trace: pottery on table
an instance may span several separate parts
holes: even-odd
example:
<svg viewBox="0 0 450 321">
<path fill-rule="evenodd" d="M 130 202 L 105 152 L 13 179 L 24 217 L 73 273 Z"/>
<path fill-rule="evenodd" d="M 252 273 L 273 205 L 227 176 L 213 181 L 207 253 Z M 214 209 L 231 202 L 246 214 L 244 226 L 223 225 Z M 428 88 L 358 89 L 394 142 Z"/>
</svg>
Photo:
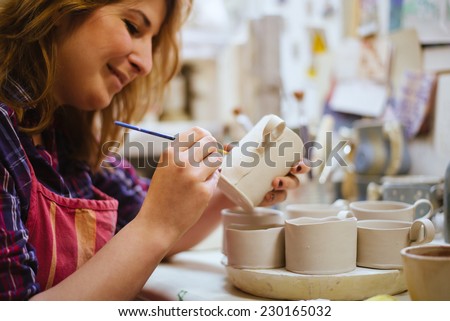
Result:
<svg viewBox="0 0 450 321">
<path fill-rule="evenodd" d="M 357 224 L 355 217 L 344 217 L 308 218 L 304 217 L 285 221 L 285 227 L 286 269 L 291 272 L 305 274 L 333 274 L 349 272 L 356 268 Z"/>
<path fill-rule="evenodd" d="M 407 203 L 412 204 L 420 199 L 428 199 L 432 203 L 435 210 L 436 210 L 442 205 L 443 185 L 443 178 L 438 176 L 424 175 L 404 175 L 400 176 L 385 176 L 381 178 L 381 185 L 371 181 L 367 188 L 367 200 L 378 200 L 406 202 Z M 428 210 L 428 205 L 424 205 L 418 208 L 416 218 L 423 216 Z"/>
<path fill-rule="evenodd" d="M 236 207 L 237 208 L 224 209 L 221 211 L 223 231 L 222 240 L 222 253 L 227 256 L 226 230 L 231 224 L 238 225 L 250 226 L 254 227 L 272 225 L 280 225 L 284 224 L 284 216 L 283 212 L 274 209 L 261 207 L 257 207 L 249 211 Z"/>
<path fill-rule="evenodd" d="M 418 209 L 420 206 L 427 205 L 429 210 L 420 217 L 429 219 L 434 215 L 432 202 L 426 199 L 421 199 L 412 204 L 402 202 L 386 201 L 358 201 L 350 203 L 349 208 L 358 220 L 387 220 L 408 221 L 412 222 L 416 218 Z"/>
<path fill-rule="evenodd" d="M 239 141 L 238 146 L 234 147 L 224 158 L 222 166 L 221 176 L 217 185 L 227 197 L 237 205 L 248 211 L 250 211 L 261 203 L 267 193 L 273 189 L 272 183 L 274 178 L 285 176 L 291 169 L 291 167 L 301 159 L 303 154 L 303 143 L 299 136 L 293 131 L 287 127 L 285 121 L 275 115 L 266 115 Z"/>
<path fill-rule="evenodd" d="M 237 268 L 249 268 L 253 269 L 258 268 L 279 268 L 285 266 L 285 248 L 284 225 L 279 225 L 259 226 L 231 225 L 225 230 L 226 235 L 227 249 L 227 265 Z"/>
<path fill-rule="evenodd" d="M 233 285 L 243 291 L 259 297 L 280 300 L 336 300 L 340 301 L 347 300 L 363 300 L 381 294 L 393 295 L 407 291 L 404 275 L 402 270 L 380 270 L 357 267 L 352 271 L 345 273 L 326 275 L 312 275 L 293 273 L 283 268 L 273 269 L 240 269 L 226 266 L 227 278 Z"/>
<path fill-rule="evenodd" d="M 370 220 L 358 221 L 357 226 L 357 265 L 363 267 L 382 269 L 403 269 L 402 260 L 400 252 L 403 248 L 413 245 L 425 244 L 430 242 L 434 239 L 435 233 L 435 227 L 429 219 L 418 219 L 413 222 L 404 221 L 382 220 Z"/>
<path fill-rule="evenodd" d="M 336 216 L 340 211 L 348 208 L 348 204 L 339 200 L 331 204 L 322 204 L 318 203 L 306 204 L 288 204 L 285 209 L 285 213 L 286 219 L 293 219 L 302 217 L 323 218 L 331 216 Z"/>
<path fill-rule="evenodd" d="M 429 245 L 423 246 L 408 247 L 401 250 L 401 254 L 403 261 L 404 271 L 408 292 L 412 300 L 427 301 L 450 301 L 450 245 Z"/>
</svg>

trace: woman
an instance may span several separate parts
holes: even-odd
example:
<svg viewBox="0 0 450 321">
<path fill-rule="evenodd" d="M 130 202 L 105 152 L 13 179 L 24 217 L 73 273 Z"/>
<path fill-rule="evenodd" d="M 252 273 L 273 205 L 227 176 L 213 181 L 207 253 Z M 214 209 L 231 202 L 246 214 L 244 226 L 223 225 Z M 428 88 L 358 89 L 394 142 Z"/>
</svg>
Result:
<svg viewBox="0 0 450 321">
<path fill-rule="evenodd" d="M 126 300 L 135 298 L 162 258 L 194 246 L 220 223 L 220 208 L 232 206 L 216 189 L 221 158 L 211 143 L 216 141 L 207 131 L 197 128 L 181 133 L 174 144 L 164 151 L 150 186 L 124 163 L 104 167 L 102 146 L 108 141 L 118 140 L 122 132 L 112 123 L 116 118 L 130 123 L 139 121 L 149 105 L 158 101 L 164 87 L 176 72 L 178 63 L 176 34 L 189 9 L 189 0 L 64 0 L 56 1 L 34 0 L 1 0 L 0 8 L 0 131 L 1 164 L 0 169 L 0 299 L 73 300 Z M 274 179 L 274 191 L 269 193 L 262 205 L 272 205 L 286 198 L 286 189 L 296 187 L 299 183 L 294 175 Z M 300 165 L 292 173 L 304 172 L 306 168 Z"/>
</svg>

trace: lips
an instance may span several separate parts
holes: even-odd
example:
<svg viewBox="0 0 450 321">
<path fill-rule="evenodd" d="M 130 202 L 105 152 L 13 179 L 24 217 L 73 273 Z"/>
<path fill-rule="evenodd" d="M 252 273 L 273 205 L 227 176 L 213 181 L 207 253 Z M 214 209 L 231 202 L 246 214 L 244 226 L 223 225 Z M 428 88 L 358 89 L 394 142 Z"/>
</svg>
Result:
<svg viewBox="0 0 450 321">
<path fill-rule="evenodd" d="M 122 87 L 124 87 L 128 84 L 129 80 L 129 78 L 123 73 L 119 70 L 108 64 L 108 68 L 113 75 L 117 77 Z"/>
</svg>

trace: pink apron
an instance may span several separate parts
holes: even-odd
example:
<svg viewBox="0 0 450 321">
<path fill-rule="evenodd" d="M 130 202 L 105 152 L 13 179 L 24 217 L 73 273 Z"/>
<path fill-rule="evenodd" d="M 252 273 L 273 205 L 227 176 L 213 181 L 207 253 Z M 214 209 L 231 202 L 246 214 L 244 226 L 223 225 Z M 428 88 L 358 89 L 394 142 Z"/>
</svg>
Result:
<svg viewBox="0 0 450 321">
<path fill-rule="evenodd" d="M 29 163 L 32 180 L 32 186 L 30 204 L 26 226 L 29 231 L 29 243 L 34 246 L 37 254 L 38 264 L 37 282 L 41 285 L 41 290 L 43 291 L 59 283 L 75 271 L 88 260 L 108 241 L 113 237 L 116 228 L 118 202 L 94 187 L 95 200 L 80 199 L 76 198 L 72 199 L 60 196 L 51 191 L 38 181 L 30 162 Z"/>
</svg>

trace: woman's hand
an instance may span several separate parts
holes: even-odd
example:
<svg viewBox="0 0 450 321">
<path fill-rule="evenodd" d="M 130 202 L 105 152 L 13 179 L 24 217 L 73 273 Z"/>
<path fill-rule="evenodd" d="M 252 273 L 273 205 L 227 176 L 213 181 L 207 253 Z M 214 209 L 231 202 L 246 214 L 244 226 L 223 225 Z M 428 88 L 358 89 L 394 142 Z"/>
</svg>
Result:
<svg viewBox="0 0 450 321">
<path fill-rule="evenodd" d="M 290 172 L 286 176 L 282 177 L 278 177 L 273 180 L 272 184 L 273 190 L 272 190 L 266 194 L 262 202 L 258 205 L 263 207 L 267 206 L 271 206 L 284 201 L 287 197 L 287 190 L 294 189 L 298 187 L 300 183 L 298 178 L 296 175 L 308 173 L 310 169 L 303 161 L 299 161 L 292 166 Z M 230 144 L 226 144 L 223 148 L 226 152 L 230 152 L 234 146 Z"/>
<path fill-rule="evenodd" d="M 174 232 L 179 237 L 197 221 L 207 206 L 215 190 L 219 177 L 218 169 L 222 162 L 222 156 L 218 151 L 218 146 L 217 142 L 208 131 L 200 128 L 194 128 L 190 130 L 180 134 L 170 147 L 162 153 L 158 166 L 153 176 L 151 185 L 141 211 L 148 214 L 150 219 L 166 230 Z"/>
<path fill-rule="evenodd" d="M 299 185 L 299 180 L 296 175 L 305 173 L 309 172 L 310 168 L 301 161 L 292 166 L 291 170 L 286 176 L 282 177 L 278 177 L 273 180 L 272 184 L 273 190 L 267 193 L 259 206 L 271 206 L 284 201 L 287 196 L 287 190 L 297 188 Z"/>
</svg>

